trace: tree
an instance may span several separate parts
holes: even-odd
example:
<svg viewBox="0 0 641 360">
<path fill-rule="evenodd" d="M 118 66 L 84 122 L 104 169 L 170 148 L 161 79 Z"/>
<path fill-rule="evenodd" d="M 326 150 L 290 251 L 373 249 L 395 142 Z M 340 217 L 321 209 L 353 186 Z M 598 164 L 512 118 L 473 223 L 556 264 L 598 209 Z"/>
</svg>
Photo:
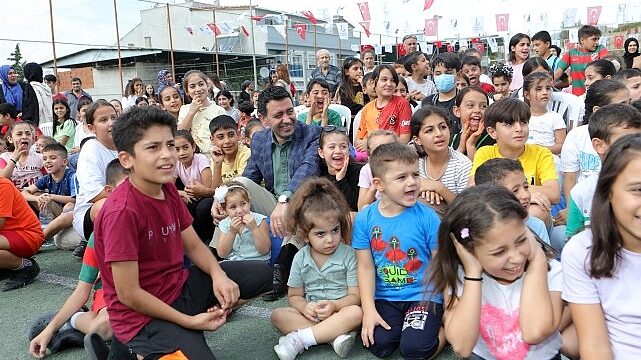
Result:
<svg viewBox="0 0 641 360">
<path fill-rule="evenodd" d="M 22 60 L 22 56 L 19 43 L 16 43 L 15 50 L 11 53 L 9 58 L 6 59 L 14 63 L 11 64 L 18 74 L 18 81 L 22 81 L 24 77 L 23 67 L 24 61 L 20 61 Z"/>
</svg>

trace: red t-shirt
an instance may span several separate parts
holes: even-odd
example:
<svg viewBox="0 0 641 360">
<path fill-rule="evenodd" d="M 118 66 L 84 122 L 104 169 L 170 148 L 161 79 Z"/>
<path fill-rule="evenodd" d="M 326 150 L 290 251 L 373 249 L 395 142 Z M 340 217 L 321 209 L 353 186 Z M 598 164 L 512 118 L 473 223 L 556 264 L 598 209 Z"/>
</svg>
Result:
<svg viewBox="0 0 641 360">
<path fill-rule="evenodd" d="M 37 216 L 31 209 L 19 190 L 14 185 L 10 180 L 0 177 L 0 218 L 4 218 L 5 222 L 0 228 L 0 230 L 13 231 L 19 235 L 35 253 L 40 247 L 44 240 L 44 235 Z"/>
<path fill-rule="evenodd" d="M 140 287 L 167 304 L 172 304 L 180 294 L 189 271 L 183 267 L 183 245 L 181 232 L 191 225 L 192 218 L 173 184 L 163 184 L 164 200 L 154 199 L 142 193 L 127 180 L 109 196 L 95 223 L 95 249 L 102 278 L 105 299 L 108 309 L 110 322 L 115 336 L 122 342 L 127 343 L 152 319 L 129 308 L 119 301 L 115 290 L 111 262 L 138 261 Z"/>
</svg>

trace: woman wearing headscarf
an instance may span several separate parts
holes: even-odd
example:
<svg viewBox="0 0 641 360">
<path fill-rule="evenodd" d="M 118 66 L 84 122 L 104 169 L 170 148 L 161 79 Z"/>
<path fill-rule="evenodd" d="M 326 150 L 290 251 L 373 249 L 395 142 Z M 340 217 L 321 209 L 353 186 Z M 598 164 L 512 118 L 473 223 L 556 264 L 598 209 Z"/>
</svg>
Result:
<svg viewBox="0 0 641 360">
<path fill-rule="evenodd" d="M 0 100 L 0 102 L 5 102 L 13 104 L 16 108 L 19 114 L 23 109 L 23 95 L 24 91 L 23 87 L 18 81 L 18 74 L 16 70 L 12 66 L 8 65 L 2 65 L 0 68 L 0 80 L 2 80 L 2 93 L 4 101 Z"/>
<path fill-rule="evenodd" d="M 626 67 L 626 69 L 634 68 L 634 62 L 635 58 L 641 55 L 639 51 L 639 42 L 636 38 L 632 38 L 632 37 L 625 40 L 624 45 L 624 51 L 625 51 L 623 56 Z M 638 63 L 638 58 L 637 61 Z"/>
<path fill-rule="evenodd" d="M 29 63 L 24 66 L 24 73 L 26 82 L 23 97 L 23 114 L 22 118 L 31 121 L 38 126 L 42 128 L 48 129 L 51 127 L 43 127 L 42 125 L 49 123 L 53 124 L 52 103 L 52 99 L 51 88 L 43 83 L 43 70 L 41 66 L 35 63 Z M 46 130 L 44 135 L 49 135 Z"/>
</svg>

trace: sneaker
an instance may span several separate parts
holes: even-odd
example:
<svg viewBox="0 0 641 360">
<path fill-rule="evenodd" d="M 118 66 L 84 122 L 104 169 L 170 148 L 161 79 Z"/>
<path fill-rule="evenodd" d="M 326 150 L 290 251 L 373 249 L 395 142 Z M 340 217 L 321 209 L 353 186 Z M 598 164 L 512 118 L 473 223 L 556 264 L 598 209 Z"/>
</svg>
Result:
<svg viewBox="0 0 641 360">
<path fill-rule="evenodd" d="M 84 346 L 86 355 L 89 360 L 107 360 L 109 353 L 109 349 L 107 345 L 100 336 L 96 333 L 88 333 L 84 338 Z"/>
<path fill-rule="evenodd" d="M 53 249 L 56 247 L 53 238 L 49 238 L 45 239 L 39 250 L 40 251 L 48 250 Z"/>
<path fill-rule="evenodd" d="M 84 347 L 84 339 L 85 335 L 81 332 L 75 329 L 71 328 L 63 331 L 58 331 L 52 338 L 48 346 L 51 353 L 56 353 L 68 348 L 77 347 Z"/>
<path fill-rule="evenodd" d="M 35 259 L 31 258 L 32 265 L 24 268 L 20 270 L 14 270 L 12 276 L 6 283 L 2 290 L 4 292 L 15 290 L 23 287 L 29 284 L 36 278 L 40 271 L 40 268 Z"/>
<path fill-rule="evenodd" d="M 56 314 L 58 312 L 53 312 L 47 313 L 41 315 L 35 319 L 30 328 L 28 333 L 28 337 L 29 341 L 33 340 L 36 336 L 40 334 L 48 325 Z"/>
<path fill-rule="evenodd" d="M 80 244 L 75 248 L 73 252 L 73 256 L 81 258 L 85 255 L 84 254 L 87 244 L 87 241 L 85 240 L 81 240 Z"/>
<path fill-rule="evenodd" d="M 286 336 L 279 339 L 279 344 L 274 346 L 274 350 L 279 358 L 281 360 L 295 360 L 296 356 L 302 353 L 305 349 L 303 344 L 294 333 L 294 331 Z"/>
<path fill-rule="evenodd" d="M 351 333 L 339 335 L 332 343 L 333 349 L 337 355 L 341 358 L 346 358 L 349 353 L 353 347 L 355 342 L 356 334 L 355 332 L 349 332 Z"/>
</svg>

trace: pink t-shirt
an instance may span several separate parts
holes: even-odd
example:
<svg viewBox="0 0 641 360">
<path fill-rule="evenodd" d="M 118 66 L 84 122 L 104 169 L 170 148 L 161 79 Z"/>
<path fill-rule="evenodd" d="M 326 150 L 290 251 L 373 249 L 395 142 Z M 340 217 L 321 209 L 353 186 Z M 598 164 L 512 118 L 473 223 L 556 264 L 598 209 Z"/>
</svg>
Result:
<svg viewBox="0 0 641 360">
<path fill-rule="evenodd" d="M 202 171 L 206 168 L 210 168 L 210 164 L 209 160 L 205 155 L 200 153 L 195 153 L 191 165 L 187 168 L 179 161 L 177 162 L 176 169 L 176 174 L 181 180 L 184 185 L 189 185 L 193 181 L 197 182 L 202 184 L 203 180 L 201 175 Z"/>
<path fill-rule="evenodd" d="M 109 313 L 109 319 L 115 336 L 122 342 L 127 343 L 152 319 L 129 308 L 118 300 L 114 284 L 111 262 L 137 261 L 139 270 L 139 281 L 140 287 L 167 304 L 172 304 L 180 294 L 189 271 L 183 267 L 183 244 L 181 232 L 191 225 L 192 218 L 173 184 L 163 184 L 164 200 L 153 199 L 134 188 L 127 178 L 109 197 L 95 222 L 95 249 L 103 282 L 104 294 Z"/>
<path fill-rule="evenodd" d="M 363 166 L 360 171 L 359 178 L 358 187 L 362 188 L 370 189 L 373 185 L 373 177 L 370 165 L 369 163 Z M 376 191 L 375 197 L 376 199 L 380 199 L 381 195 L 379 191 Z"/>
<path fill-rule="evenodd" d="M 11 180 L 18 189 L 22 189 L 27 187 L 32 184 L 35 184 L 36 180 L 43 175 L 47 174 L 43 164 L 43 159 L 42 155 L 34 151 L 30 151 L 25 165 L 19 162 L 15 165 L 12 175 Z M 4 169 L 11 160 L 12 153 L 8 152 L 0 154 L 0 169 Z"/>
</svg>

